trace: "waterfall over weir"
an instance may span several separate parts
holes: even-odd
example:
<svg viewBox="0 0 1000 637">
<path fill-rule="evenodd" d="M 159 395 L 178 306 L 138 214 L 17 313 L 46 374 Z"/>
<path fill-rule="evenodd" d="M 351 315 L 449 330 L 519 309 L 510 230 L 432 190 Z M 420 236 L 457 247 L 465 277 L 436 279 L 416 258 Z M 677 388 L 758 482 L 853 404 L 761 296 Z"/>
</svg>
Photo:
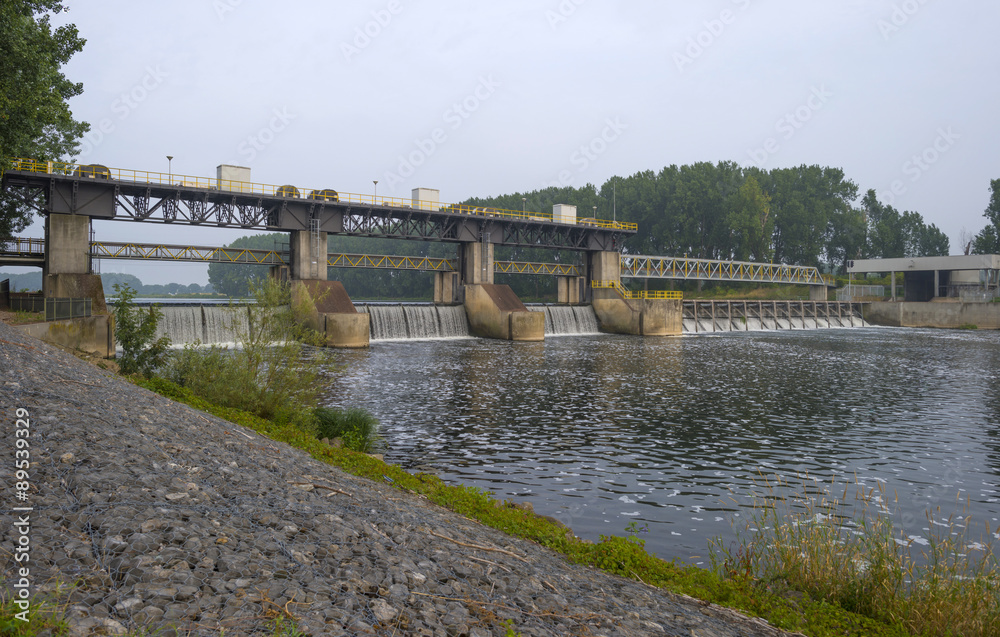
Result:
<svg viewBox="0 0 1000 637">
<path fill-rule="evenodd" d="M 246 329 L 248 321 L 247 312 L 243 306 L 212 305 L 166 305 L 159 307 L 163 315 L 157 329 L 156 338 L 167 336 L 175 347 L 199 341 L 203 344 L 222 344 L 233 343 L 237 340 L 235 327 L 242 330 Z"/>
<path fill-rule="evenodd" d="M 545 336 L 576 335 L 588 335 L 600 333 L 597 319 L 592 307 L 588 306 L 527 306 L 530 311 L 545 312 Z"/>
<path fill-rule="evenodd" d="M 359 312 L 367 312 L 370 317 L 370 340 L 442 339 L 471 337 L 464 306 L 451 306 L 388 304 L 370 304 L 358 303 L 354 305 Z"/>
</svg>

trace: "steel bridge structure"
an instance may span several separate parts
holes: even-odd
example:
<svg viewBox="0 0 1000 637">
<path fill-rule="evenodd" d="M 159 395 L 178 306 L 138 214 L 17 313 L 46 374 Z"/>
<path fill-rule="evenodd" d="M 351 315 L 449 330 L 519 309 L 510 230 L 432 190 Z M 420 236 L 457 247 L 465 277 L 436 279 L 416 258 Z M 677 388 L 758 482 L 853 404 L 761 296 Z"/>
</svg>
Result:
<svg viewBox="0 0 1000 637">
<path fill-rule="evenodd" d="M 309 189 L 154 172 L 21 159 L 13 159 L 2 165 L 2 187 L 21 203 L 43 214 L 81 215 L 98 219 L 279 231 L 300 231 L 357 236 L 469 243 L 486 242 L 498 245 L 596 251 L 619 250 L 624 239 L 638 231 L 635 223 L 588 219 L 563 224 L 550 213 L 511 210 L 338 192 L 331 189 Z"/>
<path fill-rule="evenodd" d="M 269 249 L 254 249 L 100 241 L 92 241 L 90 245 L 90 258 L 121 260 L 143 260 L 281 266 L 290 264 L 287 250 Z M 458 272 L 458 259 L 435 257 L 329 253 L 326 266 L 338 268 L 357 268 L 438 272 Z M 44 264 L 45 239 L 33 238 L 14 238 L 0 242 L 0 265 L 16 265 L 39 266 Z M 494 273 L 575 276 L 582 276 L 582 266 L 562 263 L 494 261 Z"/>
<path fill-rule="evenodd" d="M 829 277 L 824 278 L 815 267 L 733 261 L 623 254 L 621 258 L 621 278 L 641 278 L 714 281 L 771 283 L 814 285 L 823 285 L 829 282 Z"/>
</svg>

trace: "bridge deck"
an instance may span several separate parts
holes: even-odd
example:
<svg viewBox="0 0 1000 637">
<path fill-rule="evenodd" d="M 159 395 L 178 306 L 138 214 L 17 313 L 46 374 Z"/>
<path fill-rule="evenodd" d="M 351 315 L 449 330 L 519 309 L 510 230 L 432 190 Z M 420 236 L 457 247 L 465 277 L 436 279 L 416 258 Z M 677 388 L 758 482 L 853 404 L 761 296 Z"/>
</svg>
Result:
<svg viewBox="0 0 1000 637">
<path fill-rule="evenodd" d="M 432 241 L 473 242 L 487 241 L 492 244 L 606 251 L 618 249 L 625 238 L 638 230 L 635 223 L 588 219 L 563 224 L 550 213 L 509 210 L 337 192 L 331 189 L 310 189 L 122 169 L 109 169 L 17 158 L 2 167 L 2 187 L 41 213 L 76 214 L 103 219 L 289 231 L 316 231 L 337 234 Z"/>
<path fill-rule="evenodd" d="M 832 277 L 823 277 L 815 267 L 733 261 L 623 254 L 621 260 L 621 278 L 654 278 L 688 280 L 776 283 L 815 285 L 832 284 Z"/>
</svg>

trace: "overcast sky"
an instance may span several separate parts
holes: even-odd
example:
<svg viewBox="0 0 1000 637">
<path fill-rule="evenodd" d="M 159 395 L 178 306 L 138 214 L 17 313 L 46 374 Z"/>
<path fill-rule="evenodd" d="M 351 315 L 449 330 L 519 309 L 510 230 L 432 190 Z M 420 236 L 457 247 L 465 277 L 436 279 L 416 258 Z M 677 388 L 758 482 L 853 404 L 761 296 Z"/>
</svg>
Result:
<svg viewBox="0 0 1000 637">
<path fill-rule="evenodd" d="M 64 70 L 70 79 L 84 83 L 84 93 L 71 103 L 75 116 L 92 124 L 79 160 L 119 168 L 166 171 L 171 154 L 173 173 L 211 177 L 220 162 L 251 167 L 253 181 L 370 194 L 377 178 L 379 195 L 407 197 L 414 186 L 439 188 L 442 202 L 543 188 L 555 184 L 579 186 L 666 165 L 725 160 L 768 168 L 812 164 L 841 167 L 863 192 L 874 187 L 883 202 L 920 213 L 950 236 L 953 254 L 960 252 L 961 230 L 975 233 L 984 226 L 990 179 L 999 178 L 997 106 L 1000 102 L 1000 3 L 968 0 L 824 1 L 761 0 L 641 1 L 555 0 L 476 3 L 451 0 L 336 2 L 255 2 L 251 0 L 177 0 L 169 2 L 74 1 L 64 19 L 75 23 L 88 43 Z M 222 246 L 245 232 L 102 221 L 94 224 L 98 239 Z M 207 281 L 207 267 L 103 261 L 101 271 L 131 271 L 147 283 Z M 42 236 L 40 222 L 24 234 Z"/>
</svg>

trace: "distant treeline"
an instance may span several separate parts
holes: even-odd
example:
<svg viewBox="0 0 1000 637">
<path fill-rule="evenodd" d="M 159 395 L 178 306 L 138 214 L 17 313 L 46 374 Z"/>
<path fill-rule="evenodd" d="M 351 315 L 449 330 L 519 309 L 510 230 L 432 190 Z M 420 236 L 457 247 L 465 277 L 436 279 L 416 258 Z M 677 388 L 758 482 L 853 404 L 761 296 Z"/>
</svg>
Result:
<svg viewBox="0 0 1000 637">
<path fill-rule="evenodd" d="M 623 250 L 628 253 L 715 259 L 728 259 L 815 266 L 826 272 L 839 273 L 850 259 L 940 255 L 949 254 L 949 239 L 933 224 L 926 224 L 918 211 L 899 211 L 878 201 L 874 189 L 859 197 L 861 191 L 839 168 L 808 166 L 763 170 L 730 162 L 699 163 L 609 179 L 602 186 L 554 187 L 529 192 L 468 199 L 464 204 L 551 214 L 553 204 L 576 204 L 578 218 L 593 217 L 638 223 L 638 232 L 624 243 Z M 431 299 L 433 288 L 432 273 L 354 269 L 330 269 L 329 278 L 342 281 L 354 299 Z M 116 282 L 129 283 L 142 294 L 171 294 L 212 290 L 232 296 L 246 296 L 250 281 L 267 276 L 268 266 L 210 264 L 208 286 L 170 284 L 162 286 L 143 285 L 135 276 L 116 274 L 103 275 L 106 291 Z M 329 252 L 450 257 L 457 257 L 457 244 L 335 236 L 328 237 Z M 497 282 L 510 284 L 522 299 L 555 299 L 556 278 L 549 276 L 497 275 Z M 583 258 L 578 252 L 519 247 L 497 247 L 494 257 L 501 260 L 579 263 Z M 230 244 L 230 248 L 285 249 L 289 236 L 276 233 L 243 237 Z"/>
<path fill-rule="evenodd" d="M 731 162 L 701 163 L 611 178 L 601 186 L 553 187 L 530 192 L 469 199 L 463 204 L 551 214 L 553 204 L 576 204 L 578 218 L 593 217 L 638 223 L 638 233 L 626 241 L 622 249 L 630 253 L 716 259 L 728 259 L 815 266 L 826 272 L 841 272 L 850 259 L 937 255 L 949 254 L 949 238 L 934 225 L 925 223 L 919 212 L 899 211 L 878 201 L 873 189 L 859 199 L 859 188 L 838 168 L 810 166 L 764 170 Z M 430 273 L 338 269 L 329 276 L 343 282 L 354 299 L 430 299 L 434 282 Z M 454 257 L 458 249 L 452 244 L 330 236 L 329 249 L 334 252 Z M 244 295 L 248 279 L 267 275 L 267 267 L 212 264 L 208 275 L 216 290 L 226 294 Z M 572 251 L 555 252 L 547 249 L 497 247 L 496 260 L 580 262 L 582 256 Z M 522 298 L 543 299 L 555 297 L 555 277 L 497 276 L 497 282 L 509 283 Z M 240 238 L 231 247 L 271 249 L 288 239 L 279 234 Z"/>
<path fill-rule="evenodd" d="M 146 285 L 137 277 L 131 274 L 115 273 L 105 273 L 101 275 L 103 288 L 106 296 L 114 296 L 113 285 L 117 283 L 126 284 L 143 296 L 164 296 L 180 294 L 212 293 L 213 289 L 212 285 L 186 284 L 175 283 Z M 42 287 L 42 275 L 40 271 L 17 274 L 0 272 L 0 282 L 9 278 L 11 291 L 39 291 Z"/>
</svg>

